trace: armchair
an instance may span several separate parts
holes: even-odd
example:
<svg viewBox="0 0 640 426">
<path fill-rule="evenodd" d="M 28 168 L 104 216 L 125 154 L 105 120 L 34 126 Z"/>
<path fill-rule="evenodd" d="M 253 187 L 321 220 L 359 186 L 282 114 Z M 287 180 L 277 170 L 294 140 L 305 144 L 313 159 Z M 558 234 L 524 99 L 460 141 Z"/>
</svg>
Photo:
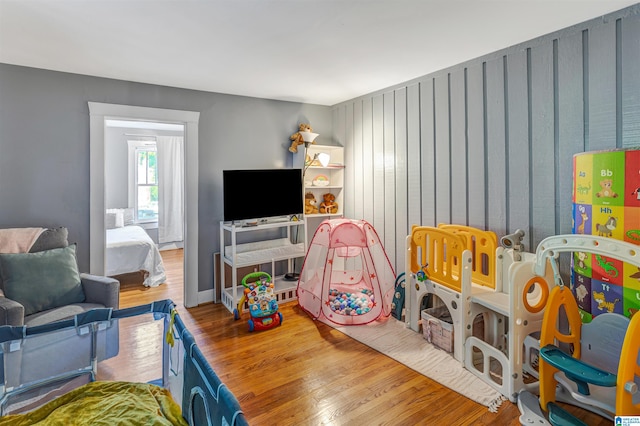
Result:
<svg viewBox="0 0 640 426">
<path fill-rule="evenodd" d="M 29 315 L 25 315 L 25 310 L 23 305 L 16 301 L 5 297 L 0 289 L 0 321 L 0 325 L 25 326 L 34 326 L 61 320 L 72 317 L 79 313 L 83 312 L 96 308 L 113 308 L 114 310 L 119 308 L 119 293 L 120 283 L 116 279 L 82 273 L 80 275 L 81 283 L 85 296 L 85 301 L 81 303 L 75 303 L 58 307 L 35 313 Z"/>
<path fill-rule="evenodd" d="M 34 326 L 65 319 L 94 308 L 108 308 L 119 309 L 119 282 L 112 278 L 93 275 L 78 272 L 74 244 L 68 245 L 66 228 L 40 230 L 27 253 L 10 253 L 0 254 L 0 325 L 26 326 Z M 0 230 L 0 240 L 4 240 L 5 246 L 18 246 L 7 239 L 12 237 L 19 238 L 20 233 L 16 229 Z"/>
<path fill-rule="evenodd" d="M 31 228 L 36 230 L 28 244 L 16 244 L 10 240 L 20 234 L 19 229 L 0 230 L 0 325 L 25 326 L 33 327 L 71 318 L 78 314 L 97 308 L 109 308 L 118 309 L 120 282 L 112 278 L 87 274 L 78 272 L 75 244 L 68 245 L 66 228 L 49 229 Z M 109 322 L 90 336 L 74 329 L 49 341 L 40 339 L 38 345 L 46 344 L 47 350 L 26 343 L 20 350 L 20 373 L 16 376 L 19 381 L 7 385 L 16 386 L 36 380 L 40 377 L 53 376 L 59 373 L 85 367 L 83 355 L 77 349 L 77 334 L 82 334 L 88 339 L 83 342 L 93 345 L 98 362 L 116 356 L 119 351 L 119 332 L 117 323 Z M 56 354 L 54 362 L 51 358 L 51 354 Z M 32 368 L 22 368 L 22 364 Z"/>
</svg>

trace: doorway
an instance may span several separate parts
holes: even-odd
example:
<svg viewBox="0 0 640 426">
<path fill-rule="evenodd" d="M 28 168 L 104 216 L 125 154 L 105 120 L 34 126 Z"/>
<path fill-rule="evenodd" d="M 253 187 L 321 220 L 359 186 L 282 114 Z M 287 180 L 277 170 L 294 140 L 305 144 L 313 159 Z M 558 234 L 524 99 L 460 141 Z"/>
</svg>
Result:
<svg viewBox="0 0 640 426">
<path fill-rule="evenodd" d="M 161 109 L 89 102 L 90 122 L 90 273 L 104 275 L 105 267 L 105 216 L 106 206 L 105 183 L 105 120 L 128 120 L 180 124 L 184 125 L 184 163 L 185 167 L 184 186 L 184 307 L 197 306 L 198 302 L 198 135 L 199 112 Z"/>
<path fill-rule="evenodd" d="M 172 286 L 180 284 L 179 301 L 183 301 L 183 255 L 171 255 L 167 250 L 182 250 L 184 238 L 183 198 L 184 154 L 184 125 L 160 122 L 105 119 L 105 197 L 107 217 L 106 275 L 116 277 L 121 283 L 121 292 L 132 285 L 154 286 L 166 282 Z M 169 280 L 162 261 L 168 256 L 171 260 L 171 270 L 173 277 L 179 272 L 179 279 Z M 112 218 L 121 214 L 128 219 L 120 222 Z M 181 262 L 178 269 L 177 258 Z"/>
</svg>

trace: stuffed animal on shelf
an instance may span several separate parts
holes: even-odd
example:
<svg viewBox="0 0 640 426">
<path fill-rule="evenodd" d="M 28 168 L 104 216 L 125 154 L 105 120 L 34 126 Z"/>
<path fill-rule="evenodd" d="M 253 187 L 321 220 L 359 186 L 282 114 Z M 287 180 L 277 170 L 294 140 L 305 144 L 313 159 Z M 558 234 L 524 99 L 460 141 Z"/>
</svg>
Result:
<svg viewBox="0 0 640 426">
<path fill-rule="evenodd" d="M 313 132 L 311 125 L 303 123 L 299 125 L 299 131 L 291 135 L 290 139 L 292 142 L 290 148 L 289 146 L 289 151 L 293 153 L 298 153 L 298 146 L 304 144 L 303 136 L 298 132 L 304 131 Z M 316 144 L 313 141 L 312 144 Z"/>
<path fill-rule="evenodd" d="M 316 214 L 320 211 L 316 205 L 316 200 L 312 192 L 306 192 L 305 197 L 304 214 L 308 215 L 311 214 Z"/>
<path fill-rule="evenodd" d="M 323 195 L 323 200 L 319 208 L 319 213 L 338 213 L 338 205 L 335 201 L 335 196 L 331 193 L 327 193 Z"/>
</svg>

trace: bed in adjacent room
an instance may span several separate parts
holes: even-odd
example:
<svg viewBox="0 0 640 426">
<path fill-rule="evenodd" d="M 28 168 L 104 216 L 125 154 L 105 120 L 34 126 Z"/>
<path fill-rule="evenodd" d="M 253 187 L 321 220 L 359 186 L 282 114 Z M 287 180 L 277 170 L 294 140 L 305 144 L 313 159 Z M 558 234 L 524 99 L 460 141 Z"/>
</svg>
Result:
<svg viewBox="0 0 640 426">
<path fill-rule="evenodd" d="M 166 274 L 160 253 L 156 245 L 144 229 L 137 225 L 128 225 L 119 227 L 114 227 L 106 231 L 106 276 L 113 276 L 136 272 L 142 272 L 144 279 L 143 284 L 148 287 L 154 287 L 166 282 Z"/>
</svg>

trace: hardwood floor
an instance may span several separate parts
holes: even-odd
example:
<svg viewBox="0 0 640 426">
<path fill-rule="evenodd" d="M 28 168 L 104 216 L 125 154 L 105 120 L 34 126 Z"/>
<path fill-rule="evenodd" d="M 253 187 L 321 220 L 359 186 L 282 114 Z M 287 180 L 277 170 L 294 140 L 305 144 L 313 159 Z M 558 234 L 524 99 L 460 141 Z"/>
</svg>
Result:
<svg viewBox="0 0 640 426">
<path fill-rule="evenodd" d="M 515 403 L 504 402 L 497 413 L 490 413 L 487 408 L 464 397 L 322 323 L 314 321 L 293 302 L 282 304 L 279 309 L 285 319 L 280 327 L 266 331 L 249 333 L 246 318 L 236 321 L 223 305 L 210 303 L 189 309 L 182 307 L 182 250 L 162 251 L 168 278 L 167 283 L 155 288 L 145 288 L 138 282 L 123 282 L 121 290 L 121 308 L 143 304 L 170 297 L 178 306 L 178 312 L 216 373 L 237 397 L 251 425 L 418 425 L 517 425 L 520 413 Z M 573 407 L 567 407 L 589 425 L 608 425 L 612 422 Z M 140 343 L 141 336 L 132 329 L 128 328 L 121 332 L 121 347 Z"/>
</svg>

